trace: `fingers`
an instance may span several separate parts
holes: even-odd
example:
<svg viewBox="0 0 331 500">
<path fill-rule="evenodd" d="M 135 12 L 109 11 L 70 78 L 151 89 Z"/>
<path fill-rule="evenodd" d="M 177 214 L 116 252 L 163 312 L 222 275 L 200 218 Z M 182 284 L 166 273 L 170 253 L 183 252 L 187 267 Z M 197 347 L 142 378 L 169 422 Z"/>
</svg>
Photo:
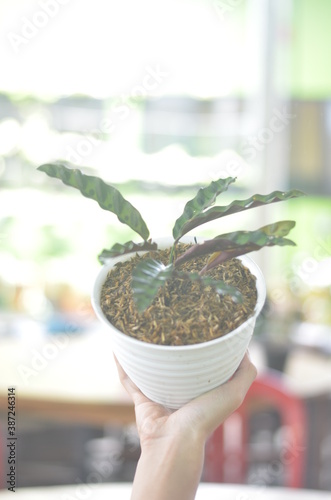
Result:
<svg viewBox="0 0 331 500">
<path fill-rule="evenodd" d="M 231 379 L 220 387 L 215 389 L 216 393 L 219 393 L 229 404 L 231 412 L 237 409 L 242 403 L 244 399 L 249 388 L 256 377 L 257 373 L 256 368 L 251 361 L 247 352 L 235 373 Z"/>
<path fill-rule="evenodd" d="M 135 405 L 139 404 L 142 402 L 149 401 L 129 377 L 123 369 L 119 362 L 118 361 L 115 355 L 114 356 L 114 357 L 118 372 L 120 380 L 122 384 L 128 393 L 132 398 Z"/>
<path fill-rule="evenodd" d="M 252 363 L 248 355 L 246 354 L 232 378 L 224 384 L 192 401 L 185 406 L 183 410 L 187 411 L 195 410 L 197 419 L 197 425 L 201 427 L 207 436 L 214 431 L 218 426 L 222 424 L 227 417 L 240 406 L 243 401 L 250 386 L 254 380 L 257 374 L 256 368 Z"/>
<path fill-rule="evenodd" d="M 235 373 L 234 374 L 230 382 L 234 381 L 238 384 L 240 384 L 243 391 L 245 396 L 250 386 L 256 377 L 257 375 L 257 370 L 254 364 L 252 363 L 248 352 L 247 352 L 244 357 Z"/>
<path fill-rule="evenodd" d="M 201 434 L 206 438 L 210 434 L 233 412 L 240 406 L 243 401 L 250 386 L 254 380 L 257 374 L 256 368 L 251 362 L 248 354 L 246 354 L 235 373 L 229 381 L 218 387 L 189 402 L 176 412 L 178 419 L 194 427 Z M 114 355 L 121 383 L 132 398 L 136 408 L 141 404 L 151 402 L 138 388 L 125 372 Z"/>
</svg>

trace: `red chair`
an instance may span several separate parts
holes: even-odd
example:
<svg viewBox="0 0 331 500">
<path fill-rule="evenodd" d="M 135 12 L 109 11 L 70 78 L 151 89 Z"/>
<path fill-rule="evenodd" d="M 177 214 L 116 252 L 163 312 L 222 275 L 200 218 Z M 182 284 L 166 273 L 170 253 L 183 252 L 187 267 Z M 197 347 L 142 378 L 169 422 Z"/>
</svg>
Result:
<svg viewBox="0 0 331 500">
<path fill-rule="evenodd" d="M 270 371 L 258 377 L 251 386 L 241 407 L 234 413 L 215 431 L 206 444 L 203 481 L 210 482 L 235 483 L 250 483 L 264 485 L 275 484 L 288 487 L 299 488 L 304 486 L 304 481 L 306 457 L 307 422 L 306 408 L 303 401 L 288 390 L 281 373 Z M 270 411 L 278 415 L 279 429 L 273 434 L 274 438 L 273 447 L 269 448 L 268 452 L 259 451 L 252 440 L 252 423 L 256 422 L 261 415 L 267 415 Z"/>
<path fill-rule="evenodd" d="M 5 468 L 4 463 L 5 445 L 5 441 L 2 428 L 1 421 L 0 424 L 0 490 L 5 488 Z"/>
</svg>

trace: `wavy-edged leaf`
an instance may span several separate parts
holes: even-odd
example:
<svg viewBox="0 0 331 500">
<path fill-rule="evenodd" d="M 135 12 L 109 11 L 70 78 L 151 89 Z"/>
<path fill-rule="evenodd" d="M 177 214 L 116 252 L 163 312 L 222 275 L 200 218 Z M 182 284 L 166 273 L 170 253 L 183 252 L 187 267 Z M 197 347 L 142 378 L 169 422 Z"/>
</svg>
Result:
<svg viewBox="0 0 331 500">
<path fill-rule="evenodd" d="M 138 311 L 142 312 L 150 305 L 157 294 L 159 289 L 165 284 L 166 280 L 172 276 L 174 269 L 172 264 L 166 266 L 161 262 L 151 259 L 144 259 L 139 262 L 132 273 L 132 281 L 133 297 Z"/>
<path fill-rule="evenodd" d="M 98 259 L 102 264 L 106 263 L 110 259 L 123 255 L 135 252 L 142 251 L 150 251 L 157 250 L 157 243 L 153 242 L 150 240 L 139 243 L 134 243 L 132 240 L 123 244 L 116 243 L 109 249 L 104 249 L 98 257 Z"/>
<path fill-rule="evenodd" d="M 295 221 L 278 221 L 278 222 L 262 227 L 254 231 L 239 231 L 228 233 L 218 236 L 212 240 L 208 240 L 201 244 L 194 245 L 176 259 L 175 266 L 182 264 L 187 261 L 202 255 L 213 254 L 217 251 L 217 255 L 212 255 L 206 266 L 202 269 L 201 273 L 205 272 L 228 259 L 254 251 L 258 250 L 266 246 L 271 246 L 278 245 L 282 246 L 287 245 L 296 245 L 292 240 L 284 238 L 295 225 Z"/>
<path fill-rule="evenodd" d="M 198 273 L 188 272 L 176 271 L 176 276 L 182 277 L 188 279 L 193 282 L 199 282 L 205 286 L 210 286 L 220 295 L 230 295 L 234 301 L 238 303 L 242 303 L 243 299 L 241 292 L 235 287 L 227 284 L 221 280 L 216 280 L 209 276 L 202 276 Z"/>
<path fill-rule="evenodd" d="M 287 200 L 306 195 L 301 191 L 294 189 L 286 192 L 280 191 L 275 191 L 269 194 L 265 195 L 256 194 L 251 197 L 244 200 L 235 200 L 226 206 L 216 206 L 197 214 L 183 222 L 181 225 L 180 237 L 182 236 L 191 230 L 203 224 L 222 217 L 264 205 Z"/>
<path fill-rule="evenodd" d="M 185 227 L 207 208 L 211 206 L 215 201 L 217 196 L 223 192 L 226 191 L 229 185 L 237 179 L 236 178 L 230 177 L 221 180 L 213 181 L 205 188 L 200 188 L 196 196 L 191 200 L 186 203 L 183 213 L 176 221 L 173 230 L 173 237 L 177 242 L 186 232 Z"/>
<path fill-rule="evenodd" d="M 170 278 L 175 277 L 189 280 L 192 282 L 199 282 L 205 286 L 211 286 L 219 295 L 230 295 L 235 302 L 242 303 L 242 295 L 236 287 L 227 284 L 221 280 L 216 280 L 209 276 L 201 276 L 197 273 L 194 273 L 176 270 L 172 264 L 166 266 L 162 263 L 153 259 L 146 259 L 139 262 L 132 273 L 132 282 L 133 296 L 138 312 L 142 312 L 151 305 L 159 290 Z"/>
<path fill-rule="evenodd" d="M 138 210 L 129 202 L 125 199 L 117 189 L 97 177 L 84 174 L 78 169 L 74 168 L 68 168 L 62 164 L 58 163 L 52 164 L 45 164 L 38 167 L 38 170 L 45 172 L 48 176 L 58 178 L 65 184 L 77 189 L 86 197 L 95 200 L 102 208 L 115 214 L 121 222 L 129 226 L 134 231 L 140 235 L 144 240 L 148 240 L 149 232 L 146 224 Z"/>
</svg>

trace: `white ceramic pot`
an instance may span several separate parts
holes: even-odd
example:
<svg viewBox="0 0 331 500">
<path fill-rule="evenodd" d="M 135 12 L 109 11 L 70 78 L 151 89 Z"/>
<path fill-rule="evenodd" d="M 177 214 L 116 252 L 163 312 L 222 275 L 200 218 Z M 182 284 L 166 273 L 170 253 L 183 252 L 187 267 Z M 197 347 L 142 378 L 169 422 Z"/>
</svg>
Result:
<svg viewBox="0 0 331 500">
<path fill-rule="evenodd" d="M 166 346 L 152 344 L 135 339 L 123 333 L 114 327 L 107 319 L 101 309 L 100 302 L 100 293 L 108 273 L 115 263 L 131 258 L 132 254 L 113 259 L 111 263 L 103 266 L 96 279 L 92 295 L 92 304 L 98 318 L 107 326 L 112 337 L 113 350 L 124 370 L 145 395 L 152 400 L 172 409 L 176 409 L 192 399 L 220 385 L 229 379 L 237 369 L 246 351 L 254 330 L 256 319 L 262 309 L 266 295 L 265 281 L 260 270 L 253 260 L 246 256 L 239 257 L 247 268 L 256 276 L 257 302 L 254 313 L 249 319 L 234 330 L 219 338 L 202 343 L 185 346 Z M 174 240 L 168 239 L 157 240 L 159 248 L 168 248 Z M 193 242 L 191 238 L 182 238 L 183 243 Z"/>
</svg>

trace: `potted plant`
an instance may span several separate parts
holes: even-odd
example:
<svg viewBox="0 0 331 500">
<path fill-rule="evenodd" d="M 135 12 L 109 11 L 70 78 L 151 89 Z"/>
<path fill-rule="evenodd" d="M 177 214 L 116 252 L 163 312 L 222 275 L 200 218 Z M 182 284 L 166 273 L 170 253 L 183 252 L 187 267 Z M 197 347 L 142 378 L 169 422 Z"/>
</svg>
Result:
<svg viewBox="0 0 331 500">
<path fill-rule="evenodd" d="M 285 237 L 295 225 L 295 221 L 279 221 L 252 231 L 239 231 L 218 235 L 206 241 L 188 237 L 187 233 L 210 221 L 253 208 L 301 196 L 302 192 L 295 190 L 285 192 L 275 191 L 266 195 L 255 195 L 243 200 L 235 200 L 227 206 L 215 206 L 215 199 L 237 179 L 230 177 L 214 181 L 199 190 L 195 197 L 187 203 L 181 216 L 176 220 L 173 230 L 173 237 L 155 241 L 151 239 L 146 223 L 136 208 L 115 188 L 97 177 L 86 175 L 79 170 L 59 163 L 41 165 L 38 169 L 70 186 L 78 189 L 83 195 L 96 201 L 102 208 L 115 214 L 122 223 L 126 224 L 142 238 L 142 242 L 117 243 L 98 256 L 103 266 L 96 280 L 92 296 L 92 303 L 97 316 L 111 329 L 114 352 L 124 369 L 140 389 L 150 398 L 170 408 L 177 408 L 191 399 L 221 384 L 231 377 L 243 358 L 253 332 L 256 319 L 264 304 L 266 293 L 264 279 L 258 267 L 246 254 L 267 246 L 295 244 Z"/>
</svg>

